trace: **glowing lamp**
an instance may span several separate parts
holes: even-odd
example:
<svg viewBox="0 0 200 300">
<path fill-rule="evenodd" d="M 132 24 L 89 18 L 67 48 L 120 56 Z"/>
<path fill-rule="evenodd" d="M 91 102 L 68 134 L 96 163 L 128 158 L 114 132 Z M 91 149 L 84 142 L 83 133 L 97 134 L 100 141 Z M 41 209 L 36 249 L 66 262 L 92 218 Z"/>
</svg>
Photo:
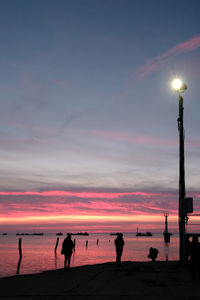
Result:
<svg viewBox="0 0 200 300">
<path fill-rule="evenodd" d="M 172 83 L 172 87 L 175 91 L 179 93 L 183 93 L 187 88 L 187 85 L 180 80 L 179 78 L 175 78 Z"/>
</svg>

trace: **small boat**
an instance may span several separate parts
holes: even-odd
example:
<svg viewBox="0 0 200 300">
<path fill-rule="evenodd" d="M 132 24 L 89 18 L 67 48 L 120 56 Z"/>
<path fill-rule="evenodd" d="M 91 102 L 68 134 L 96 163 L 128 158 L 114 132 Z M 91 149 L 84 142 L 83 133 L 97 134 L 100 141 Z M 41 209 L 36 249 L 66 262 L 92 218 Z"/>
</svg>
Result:
<svg viewBox="0 0 200 300">
<path fill-rule="evenodd" d="M 62 236 L 64 234 L 61 232 L 57 233 L 56 232 L 56 236 Z"/>
<path fill-rule="evenodd" d="M 45 234 L 43 233 L 33 233 L 30 235 L 42 236 Z"/>
<path fill-rule="evenodd" d="M 136 236 L 152 236 L 152 233 L 150 232 L 146 232 L 144 233 L 138 232 L 138 227 L 137 230 Z"/>
<path fill-rule="evenodd" d="M 90 235 L 86 232 L 81 233 L 83 232 L 77 232 L 79 233 L 70 234 L 73 235 L 79 235 L 84 236 L 88 236 Z"/>
<path fill-rule="evenodd" d="M 143 233 L 139 232 L 138 233 L 137 231 L 136 236 L 152 236 L 152 233 L 150 232 Z"/>
<path fill-rule="evenodd" d="M 42 236 L 45 234 L 43 233 L 16 233 L 17 236 L 25 236 L 23 235 L 27 236 L 34 235 L 38 236 Z"/>
</svg>

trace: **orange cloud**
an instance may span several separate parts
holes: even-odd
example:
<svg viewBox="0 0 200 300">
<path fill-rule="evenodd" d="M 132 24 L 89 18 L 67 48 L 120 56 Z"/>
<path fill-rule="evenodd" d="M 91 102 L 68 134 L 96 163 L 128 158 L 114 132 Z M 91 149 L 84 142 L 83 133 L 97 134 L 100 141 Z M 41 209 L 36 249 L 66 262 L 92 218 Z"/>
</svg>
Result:
<svg viewBox="0 0 200 300">
<path fill-rule="evenodd" d="M 22 223 L 33 223 L 38 222 L 43 223 L 50 222 L 71 223 L 79 221 L 80 222 L 88 222 L 86 223 L 93 222 L 126 222 L 146 222 L 144 223 L 153 222 L 159 222 L 160 220 L 160 216 L 152 215 L 137 215 L 133 216 L 127 215 L 112 215 L 114 216 L 106 215 L 61 215 L 63 216 L 57 215 L 51 216 L 47 215 L 39 216 L 34 216 L 30 215 L 32 216 L 14 217 L 9 218 L 5 217 L 0 217 L 0 223 L 5 223 L 3 224 L 9 223 L 13 224 Z M 173 220 L 176 220 L 177 218 L 176 216 L 172 216 Z"/>
</svg>

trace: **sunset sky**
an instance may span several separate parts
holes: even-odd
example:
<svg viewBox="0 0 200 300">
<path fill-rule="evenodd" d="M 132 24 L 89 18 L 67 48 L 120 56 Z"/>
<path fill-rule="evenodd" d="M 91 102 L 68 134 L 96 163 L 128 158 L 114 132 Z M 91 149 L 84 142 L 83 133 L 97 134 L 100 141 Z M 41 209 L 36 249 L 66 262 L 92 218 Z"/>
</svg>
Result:
<svg viewBox="0 0 200 300">
<path fill-rule="evenodd" d="M 55 232 L 59 230 L 68 231 L 136 231 L 137 226 L 142 230 L 164 230 L 164 213 L 169 212 L 169 226 L 175 230 L 177 223 L 178 195 L 178 131 L 177 127 L 178 105 L 178 95 L 171 89 L 171 80 L 179 75 L 189 87 L 184 94 L 184 109 L 186 181 L 186 195 L 194 198 L 194 214 L 200 213 L 200 95 L 200 0 L 194 0 L 150 0 L 17 0 L 0 1 L 0 169 L 0 233 L 6 231 L 44 231 Z"/>
</svg>

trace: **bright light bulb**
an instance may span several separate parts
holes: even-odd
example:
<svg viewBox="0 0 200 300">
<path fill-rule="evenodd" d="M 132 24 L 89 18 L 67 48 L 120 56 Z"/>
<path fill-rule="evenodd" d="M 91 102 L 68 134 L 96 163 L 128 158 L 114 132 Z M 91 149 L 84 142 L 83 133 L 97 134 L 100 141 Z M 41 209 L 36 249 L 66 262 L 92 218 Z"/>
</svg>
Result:
<svg viewBox="0 0 200 300">
<path fill-rule="evenodd" d="M 173 80 L 172 85 L 173 89 L 176 91 L 182 90 L 181 89 L 181 88 L 183 85 L 182 81 L 179 79 L 177 78 Z"/>
</svg>

